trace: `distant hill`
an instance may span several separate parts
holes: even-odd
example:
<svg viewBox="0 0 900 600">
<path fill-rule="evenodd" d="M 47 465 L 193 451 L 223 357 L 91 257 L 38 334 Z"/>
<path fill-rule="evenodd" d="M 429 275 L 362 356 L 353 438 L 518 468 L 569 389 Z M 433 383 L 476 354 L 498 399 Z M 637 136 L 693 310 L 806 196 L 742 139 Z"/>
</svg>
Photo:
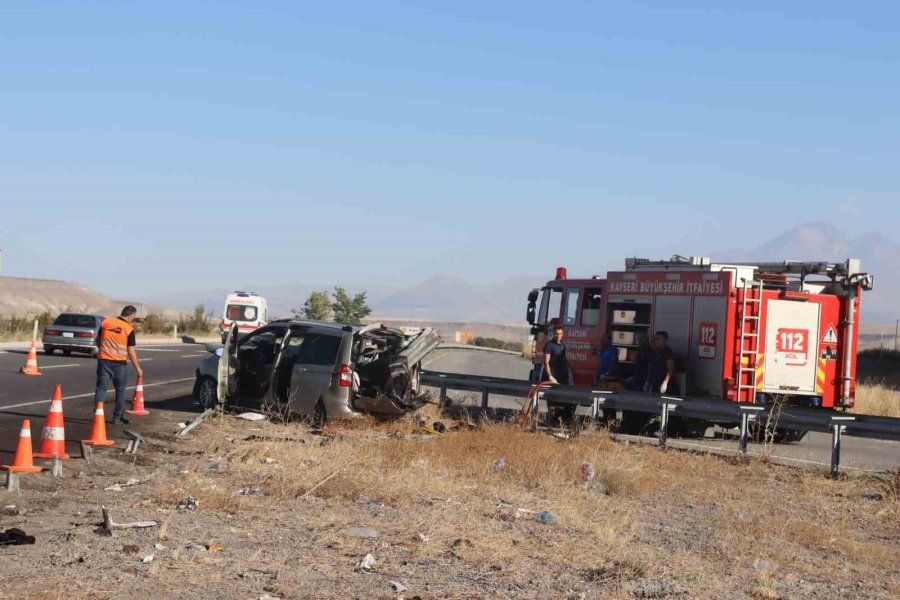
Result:
<svg viewBox="0 0 900 600">
<path fill-rule="evenodd" d="M 714 254 L 713 258 L 722 262 L 735 261 L 827 260 L 837 262 L 850 258 L 860 258 L 864 272 L 875 274 L 875 290 L 864 295 L 862 302 L 863 320 L 869 323 L 886 323 L 900 317 L 900 261 L 900 245 L 882 234 L 874 233 L 854 238 L 848 238 L 836 227 L 828 223 L 810 223 L 797 226 L 786 232 L 749 250 L 731 250 Z"/>
<path fill-rule="evenodd" d="M 122 307 L 128 304 L 132 304 L 139 308 L 143 307 L 145 313 L 154 312 L 162 313 L 168 318 L 177 319 L 180 311 L 163 308 L 155 305 L 144 305 L 138 300 L 117 300 L 111 299 L 95 291 L 76 283 L 52 280 L 11 277 L 0 277 L 0 316 L 33 316 L 46 311 L 54 315 L 68 311 L 94 313 L 104 315 L 118 314 Z"/>
</svg>

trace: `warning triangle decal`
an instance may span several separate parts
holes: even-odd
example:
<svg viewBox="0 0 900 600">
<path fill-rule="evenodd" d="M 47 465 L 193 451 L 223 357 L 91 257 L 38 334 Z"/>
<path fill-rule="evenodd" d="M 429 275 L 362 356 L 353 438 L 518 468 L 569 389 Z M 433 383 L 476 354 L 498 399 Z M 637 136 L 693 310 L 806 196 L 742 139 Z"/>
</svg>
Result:
<svg viewBox="0 0 900 600">
<path fill-rule="evenodd" d="M 822 340 L 822 343 L 837 343 L 838 340 L 834 326 L 830 325 L 825 335 Z"/>
</svg>

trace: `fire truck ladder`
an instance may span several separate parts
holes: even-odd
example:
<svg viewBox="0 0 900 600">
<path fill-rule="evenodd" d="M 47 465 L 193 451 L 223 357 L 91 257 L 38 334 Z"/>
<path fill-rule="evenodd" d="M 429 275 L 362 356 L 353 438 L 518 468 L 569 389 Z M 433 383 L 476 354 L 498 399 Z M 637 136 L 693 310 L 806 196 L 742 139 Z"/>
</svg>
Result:
<svg viewBox="0 0 900 600">
<path fill-rule="evenodd" d="M 760 322 L 762 298 L 763 282 L 744 279 L 739 348 L 739 357 L 737 395 L 737 402 L 754 402 L 757 384 L 757 362 L 759 354 L 760 338 Z M 748 341 L 751 349 L 744 347 Z M 745 398 L 744 390 L 747 390 Z"/>
</svg>

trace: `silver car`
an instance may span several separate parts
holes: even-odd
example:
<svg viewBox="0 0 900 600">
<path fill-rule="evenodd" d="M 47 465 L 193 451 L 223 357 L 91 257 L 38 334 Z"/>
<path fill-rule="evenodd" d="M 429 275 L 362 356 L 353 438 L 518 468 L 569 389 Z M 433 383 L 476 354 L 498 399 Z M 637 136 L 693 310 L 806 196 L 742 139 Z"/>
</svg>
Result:
<svg viewBox="0 0 900 600">
<path fill-rule="evenodd" d="M 340 419 L 366 413 L 401 415 L 421 407 L 429 396 L 420 392 L 421 361 L 440 343 L 439 335 L 431 328 L 403 331 L 378 324 L 363 326 L 297 319 L 286 319 L 273 322 L 239 338 L 233 327 L 223 347 L 210 345 L 206 348 L 214 355 L 203 360 L 198 368 L 194 392 L 203 407 L 208 408 L 220 403 L 238 404 L 242 400 L 258 401 L 320 424 L 331 418 Z"/>
<path fill-rule="evenodd" d="M 52 324 L 44 329 L 42 340 L 44 354 L 51 355 L 58 349 L 67 356 L 74 352 L 82 352 L 95 356 L 97 352 L 97 337 L 101 324 L 105 317 L 91 314 L 73 313 L 61 313 Z"/>
</svg>

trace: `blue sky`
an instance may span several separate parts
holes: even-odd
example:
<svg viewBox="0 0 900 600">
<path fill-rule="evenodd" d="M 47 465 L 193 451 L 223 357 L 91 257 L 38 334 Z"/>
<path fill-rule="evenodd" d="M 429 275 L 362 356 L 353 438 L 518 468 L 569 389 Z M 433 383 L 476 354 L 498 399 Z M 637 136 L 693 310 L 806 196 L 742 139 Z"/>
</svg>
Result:
<svg viewBox="0 0 900 600">
<path fill-rule="evenodd" d="M 481 283 L 516 274 L 550 273 L 557 263 L 585 273 L 630 254 L 709 254 L 723 248 L 750 248 L 802 222 L 830 220 L 852 236 L 873 230 L 895 238 L 900 225 L 900 5 L 893 2 L 602 2 L 328 2 L 9 2 L 0 5 L 0 237 L 4 275 L 73 279 L 109 294 L 131 297 L 194 289 L 256 285 L 279 281 L 415 283 L 433 274 L 459 275 Z"/>
</svg>

